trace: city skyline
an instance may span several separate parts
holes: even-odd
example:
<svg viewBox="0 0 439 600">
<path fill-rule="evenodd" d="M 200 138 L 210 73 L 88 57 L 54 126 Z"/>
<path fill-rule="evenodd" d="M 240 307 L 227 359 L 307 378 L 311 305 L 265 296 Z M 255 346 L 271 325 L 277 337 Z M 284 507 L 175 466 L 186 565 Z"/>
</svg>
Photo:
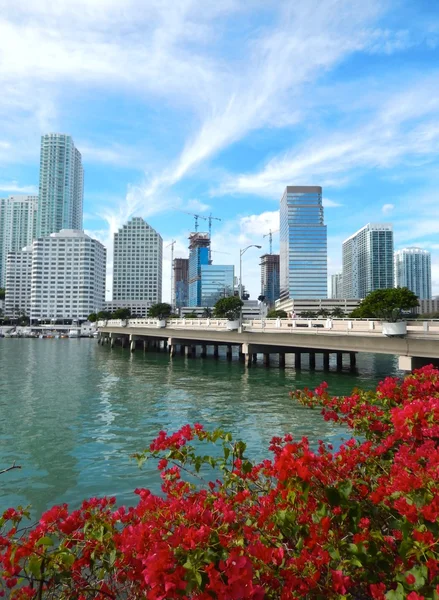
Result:
<svg viewBox="0 0 439 600">
<path fill-rule="evenodd" d="M 240 248 L 256 242 L 268 253 L 268 242 L 262 238 L 278 220 L 277 201 L 285 185 L 322 185 L 328 235 L 329 275 L 341 271 L 341 241 L 368 221 L 391 220 L 395 233 L 395 249 L 414 245 L 432 251 L 433 295 L 439 294 L 439 266 L 437 233 L 437 162 L 439 105 L 435 91 L 438 77 L 439 21 L 438 9 L 429 1 L 392 0 L 368 2 L 337 0 L 336 5 L 311 0 L 271 4 L 233 0 L 220 7 L 209 6 L 200 11 L 194 1 L 180 7 L 167 0 L 159 4 L 131 1 L 122 8 L 112 0 L 57 4 L 55 11 L 46 4 L 33 6 L 19 0 L 4 15 L 1 67 L 4 92 L 0 101 L 0 196 L 38 193 L 39 137 L 48 132 L 69 132 L 82 155 L 85 169 L 84 225 L 87 232 L 105 243 L 112 257 L 112 235 L 132 215 L 144 217 L 163 237 L 165 247 L 175 238 L 175 257 L 186 256 L 186 241 L 194 222 L 179 210 L 222 218 L 213 223 L 212 247 L 228 251 L 237 272 Z M 253 299 L 260 288 L 259 265 L 248 252 L 243 263 L 244 279 Z M 170 249 L 164 252 L 163 299 L 170 299 Z M 279 251 L 277 234 L 272 251 Z"/>
</svg>

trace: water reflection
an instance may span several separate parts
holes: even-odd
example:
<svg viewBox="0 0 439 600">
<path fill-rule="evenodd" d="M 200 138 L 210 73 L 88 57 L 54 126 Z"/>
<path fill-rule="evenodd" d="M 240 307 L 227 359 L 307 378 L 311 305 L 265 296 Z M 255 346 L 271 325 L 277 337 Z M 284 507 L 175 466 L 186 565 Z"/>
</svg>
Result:
<svg viewBox="0 0 439 600">
<path fill-rule="evenodd" d="M 1 478 L 0 509 L 19 503 L 32 503 L 36 514 L 55 502 L 66 501 L 76 506 L 83 497 L 115 493 L 122 503 L 134 502 L 133 488 L 146 485 L 158 492 L 160 483 L 153 465 L 149 465 L 141 472 L 130 458 L 131 454 L 147 446 L 160 429 L 174 430 L 186 423 L 202 422 L 208 429 L 219 426 L 248 441 L 249 454 L 258 459 L 266 457 L 270 437 L 291 431 L 297 438 L 306 435 L 314 442 L 323 439 L 337 443 L 341 436 L 340 429 L 324 421 L 318 411 L 300 407 L 289 398 L 289 391 L 296 388 L 314 387 L 326 379 L 333 393 L 349 393 L 354 386 L 372 387 L 376 381 L 396 372 L 395 357 L 364 355 L 358 357 L 358 376 L 352 374 L 347 366 L 342 372 L 296 372 L 288 362 L 286 370 L 266 369 L 261 363 L 249 369 L 237 361 L 229 362 L 223 358 L 191 359 L 178 355 L 171 360 L 166 353 L 140 352 L 132 354 L 126 349 L 97 346 L 96 340 L 0 340 L 1 379 L 0 384 L 0 465 L 8 465 L 15 460 L 24 467 Z"/>
</svg>

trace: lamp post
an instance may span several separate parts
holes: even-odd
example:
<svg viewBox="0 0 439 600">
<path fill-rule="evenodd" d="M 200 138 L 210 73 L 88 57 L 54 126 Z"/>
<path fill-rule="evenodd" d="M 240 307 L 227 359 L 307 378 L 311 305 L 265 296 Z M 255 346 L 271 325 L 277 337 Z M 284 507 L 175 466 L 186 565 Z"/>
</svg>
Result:
<svg viewBox="0 0 439 600">
<path fill-rule="evenodd" d="M 260 249 L 262 248 L 260 247 L 262 246 L 253 244 L 248 246 L 243 249 L 240 249 L 240 255 L 239 276 L 239 297 L 242 301 L 242 257 L 245 252 L 250 248 L 254 247 Z M 240 329 L 242 332 L 242 307 L 241 305 L 240 312 Z"/>
</svg>

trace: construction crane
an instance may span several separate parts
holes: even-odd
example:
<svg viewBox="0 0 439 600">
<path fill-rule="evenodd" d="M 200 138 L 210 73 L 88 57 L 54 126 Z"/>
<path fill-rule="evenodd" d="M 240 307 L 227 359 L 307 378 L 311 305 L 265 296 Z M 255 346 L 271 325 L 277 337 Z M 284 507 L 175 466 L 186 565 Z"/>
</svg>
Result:
<svg viewBox="0 0 439 600">
<path fill-rule="evenodd" d="M 201 215 L 200 215 L 185 211 L 180 211 L 186 214 L 190 215 L 194 217 L 195 225 L 195 232 L 198 232 L 198 219 L 208 220 L 208 218 Z"/>
<path fill-rule="evenodd" d="M 165 247 L 167 248 L 171 247 L 171 304 L 173 310 L 175 306 L 174 287 L 174 247 L 177 241 L 173 240 L 172 241 L 168 246 Z"/>
<path fill-rule="evenodd" d="M 211 214 L 207 217 L 209 228 L 209 238 L 211 241 L 212 235 L 212 220 L 216 220 L 221 221 L 222 219 L 215 217 L 212 216 L 212 213 L 209 213 Z M 212 262 L 211 255 L 212 251 L 211 250 L 211 246 L 209 246 L 209 264 L 213 263 Z"/>
<path fill-rule="evenodd" d="M 270 255 L 272 254 L 272 241 L 273 233 L 277 233 L 279 230 L 272 231 L 270 228 L 269 233 L 263 235 L 264 238 L 268 236 L 269 237 L 269 241 Z"/>
</svg>

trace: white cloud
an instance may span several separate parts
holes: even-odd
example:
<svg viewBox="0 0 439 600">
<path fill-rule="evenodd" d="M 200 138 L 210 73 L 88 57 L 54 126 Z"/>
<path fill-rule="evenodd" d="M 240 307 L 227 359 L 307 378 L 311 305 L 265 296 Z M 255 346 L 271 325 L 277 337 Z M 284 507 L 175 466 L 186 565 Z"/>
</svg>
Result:
<svg viewBox="0 0 439 600">
<path fill-rule="evenodd" d="M 394 204 L 389 203 L 383 205 L 381 211 L 382 209 L 382 213 L 386 215 L 391 213 L 394 210 L 395 206 Z"/>
<path fill-rule="evenodd" d="M 342 204 L 329 199 L 324 197 L 322 200 L 323 205 L 325 208 L 329 208 L 338 207 L 342 206 Z"/>
<path fill-rule="evenodd" d="M 11 194 L 21 194 L 38 195 L 38 187 L 33 185 L 25 186 L 19 185 L 17 181 L 8 182 L 0 182 L 0 192 L 7 192 Z"/>
<path fill-rule="evenodd" d="M 270 230 L 274 233 L 279 231 L 279 210 L 275 211 L 269 211 L 256 215 L 241 217 L 240 222 L 240 229 L 242 233 L 246 234 L 262 236 L 268 234 Z"/>
<path fill-rule="evenodd" d="M 418 160 L 431 161 L 439 150 L 439 99 L 432 93 L 437 84 L 437 77 L 428 77 L 411 86 L 403 93 L 393 94 L 386 98 L 369 122 L 359 127 L 326 135 L 326 143 L 321 143 L 322 133 L 307 142 L 299 149 L 293 149 L 273 158 L 257 173 L 243 174 L 229 177 L 218 190 L 218 194 L 231 193 L 254 194 L 266 197 L 278 197 L 284 186 L 304 183 L 320 185 L 328 187 L 346 183 L 357 169 L 386 169 L 401 163 Z"/>
<path fill-rule="evenodd" d="M 188 210 L 195 211 L 198 213 L 200 213 L 208 211 L 211 207 L 207 204 L 200 201 L 196 199 L 193 199 L 189 200 L 186 206 Z"/>
</svg>

